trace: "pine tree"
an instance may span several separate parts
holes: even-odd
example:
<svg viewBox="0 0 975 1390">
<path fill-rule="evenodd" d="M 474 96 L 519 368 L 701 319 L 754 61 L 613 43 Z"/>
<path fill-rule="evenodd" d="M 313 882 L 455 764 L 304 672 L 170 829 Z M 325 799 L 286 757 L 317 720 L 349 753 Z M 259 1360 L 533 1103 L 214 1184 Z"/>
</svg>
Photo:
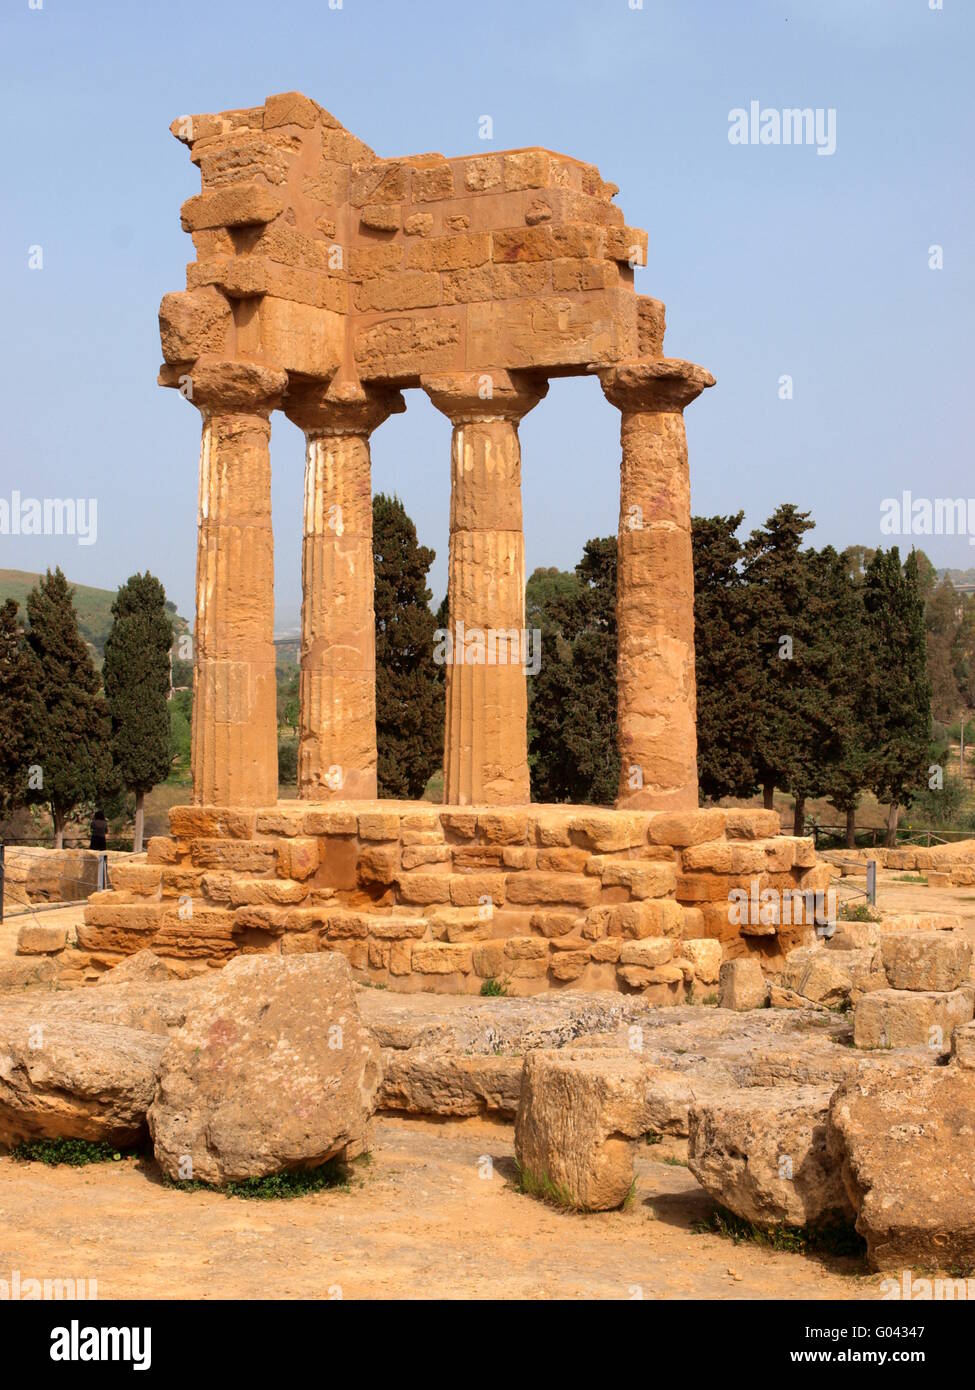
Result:
<svg viewBox="0 0 975 1390">
<path fill-rule="evenodd" d="M 695 600 L 695 655 L 697 700 L 698 774 L 702 796 L 716 801 L 724 796 L 750 798 L 759 787 L 755 753 L 756 684 L 759 679 L 757 644 L 747 588 L 741 568 L 745 549 L 736 534 L 745 513 L 728 516 L 694 517 L 692 524 Z"/>
<path fill-rule="evenodd" d="M 418 544 L 415 526 L 399 499 L 379 494 L 373 498 L 373 534 L 375 581 L 377 738 L 379 795 L 383 797 L 421 798 L 429 779 L 442 763 L 444 730 L 444 677 L 433 659 L 437 621 L 429 606 L 432 595 L 425 582 L 436 552 Z"/>
<path fill-rule="evenodd" d="M 57 849 L 62 847 L 67 816 L 82 802 L 95 800 L 112 789 L 114 778 L 111 748 L 111 720 L 92 658 L 79 632 L 77 618 L 72 602 L 73 591 L 59 568 L 52 574 L 49 570 L 27 597 L 26 604 L 29 622 L 28 645 L 36 664 L 38 699 L 31 728 L 32 760 L 40 767 L 41 785 L 31 789 L 30 799 L 50 807 Z"/>
<path fill-rule="evenodd" d="M 584 804 L 612 804 L 618 792 L 620 763 L 617 741 L 616 694 L 617 632 L 616 618 L 617 548 L 616 537 L 588 540 L 575 571 L 575 583 L 544 571 L 532 589 L 529 604 L 532 625 L 541 632 L 541 666 L 529 685 L 530 760 L 533 798 L 538 801 L 567 801 Z"/>
<path fill-rule="evenodd" d="M 0 607 L 0 819 L 4 819 L 27 798 L 29 770 L 32 755 L 31 730 L 37 719 L 37 671 L 29 653 L 25 637 L 18 618 L 17 600 L 8 599 Z"/>
<path fill-rule="evenodd" d="M 172 758 L 170 724 L 167 699 L 170 687 L 170 654 L 174 633 L 162 584 L 148 572 L 131 576 L 119 590 L 112 607 L 113 625 L 106 643 L 103 673 L 104 687 L 112 722 L 113 757 L 124 788 L 136 796 L 134 853 L 142 853 L 143 843 L 145 794 L 168 776 Z"/>
<path fill-rule="evenodd" d="M 869 643 L 874 725 L 870 732 L 870 754 L 867 783 L 881 801 L 889 803 L 887 845 L 895 846 L 899 807 L 908 806 L 926 784 L 931 728 L 931 692 L 926 669 L 924 606 L 920 592 L 918 558 L 913 550 L 902 568 L 897 546 L 888 551 L 878 550 L 869 564 L 864 583 L 864 597 L 866 617 L 865 640 Z"/>
</svg>

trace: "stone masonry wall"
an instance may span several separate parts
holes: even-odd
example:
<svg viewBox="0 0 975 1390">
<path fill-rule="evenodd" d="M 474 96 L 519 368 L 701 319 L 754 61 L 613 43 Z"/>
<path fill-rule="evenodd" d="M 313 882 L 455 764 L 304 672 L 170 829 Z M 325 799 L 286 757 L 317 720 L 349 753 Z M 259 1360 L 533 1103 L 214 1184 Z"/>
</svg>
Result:
<svg viewBox="0 0 975 1390">
<path fill-rule="evenodd" d="M 774 812 L 710 809 L 678 813 L 628 812 L 586 807 L 454 808 L 402 802 L 328 803 L 286 802 L 260 812 L 183 806 L 170 811 L 171 837 L 151 839 L 146 863 L 116 867 L 112 890 L 91 896 L 77 944 L 95 966 L 106 967 L 142 948 L 188 963 L 218 965 L 240 952 L 341 951 L 363 978 L 392 989 L 477 993 L 485 979 L 504 979 L 510 994 L 526 994 L 557 987 L 641 991 L 656 1003 L 677 1003 L 713 992 L 722 958 L 757 951 L 767 969 L 777 971 L 789 949 L 810 940 L 813 928 L 737 927 L 729 923 L 728 896 L 734 887 L 802 889 L 819 886 L 824 866 L 817 865 L 811 841 L 778 835 Z"/>
</svg>

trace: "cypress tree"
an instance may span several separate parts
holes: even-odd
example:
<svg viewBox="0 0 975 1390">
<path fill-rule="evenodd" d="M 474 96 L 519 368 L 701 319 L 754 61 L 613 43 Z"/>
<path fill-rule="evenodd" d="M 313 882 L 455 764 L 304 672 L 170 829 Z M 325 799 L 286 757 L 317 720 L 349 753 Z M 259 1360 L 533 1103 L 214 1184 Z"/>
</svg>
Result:
<svg viewBox="0 0 975 1390">
<path fill-rule="evenodd" d="M 32 761 L 41 768 L 42 784 L 30 790 L 30 799 L 50 807 L 57 849 L 62 847 L 67 816 L 82 802 L 91 801 L 110 791 L 114 780 L 111 721 L 93 660 L 80 634 L 72 601 L 73 591 L 59 568 L 53 574 L 48 570 L 25 600 L 29 620 L 28 647 L 36 663 L 38 699 L 31 727 Z"/>
<path fill-rule="evenodd" d="M 753 531 L 744 548 L 743 571 L 755 644 L 756 678 L 754 685 L 754 761 L 757 781 L 762 787 L 765 807 L 773 808 L 775 787 L 797 786 L 803 773 L 795 735 L 803 717 L 800 671 L 795 659 L 799 623 L 807 600 L 808 570 L 800 558 L 801 539 L 814 525 L 807 512 L 801 512 L 792 504 L 782 504 L 761 528 Z"/>
<path fill-rule="evenodd" d="M 425 582 L 436 552 L 418 544 L 415 526 L 398 498 L 377 494 L 373 500 L 373 535 L 375 578 L 377 740 L 378 750 L 378 787 L 380 797 L 421 798 L 430 777 L 442 763 L 444 730 L 444 673 L 433 660 L 437 621 L 429 606 L 432 595 Z"/>
<path fill-rule="evenodd" d="M 172 758 L 170 723 L 167 702 L 170 685 L 170 654 L 174 633 L 162 584 L 148 572 L 131 576 L 119 589 L 112 607 L 113 625 L 106 643 L 103 676 L 105 692 L 111 717 L 114 759 L 123 787 L 136 796 L 134 852 L 142 853 L 143 843 L 145 794 L 168 776 Z"/>
<path fill-rule="evenodd" d="M 759 680 L 758 650 L 749 594 L 741 568 L 745 549 L 736 534 L 745 513 L 741 512 L 730 516 L 694 517 L 692 523 L 695 599 L 695 656 L 697 699 L 698 774 L 701 794 L 712 801 L 725 797 L 750 798 L 758 789 L 758 775 L 755 760 L 757 684 Z"/>
<path fill-rule="evenodd" d="M 575 584 L 543 572 L 528 604 L 532 623 L 541 633 L 541 664 L 529 687 L 530 760 L 533 799 L 540 801 L 567 801 L 585 804 L 613 804 L 619 787 L 620 761 L 617 742 L 616 697 L 617 632 L 616 618 L 617 544 L 615 536 L 586 541 L 582 558 L 575 569 Z"/>
<path fill-rule="evenodd" d="M 874 715 L 867 783 L 880 800 L 889 804 L 886 844 L 895 846 L 899 807 L 908 806 L 926 784 L 931 728 L 931 691 L 926 668 L 924 606 L 920 591 L 918 559 L 913 551 L 902 567 L 897 546 L 887 551 L 878 550 L 869 564 L 864 582 L 864 601 L 867 622 L 865 636 L 870 648 L 870 669 Z"/>
<path fill-rule="evenodd" d="M 31 730 L 37 719 L 37 671 L 28 649 L 24 633 L 18 619 L 18 605 L 15 599 L 7 599 L 0 607 L 0 819 L 4 819 L 19 805 L 27 799 L 29 768 L 31 760 Z"/>
</svg>

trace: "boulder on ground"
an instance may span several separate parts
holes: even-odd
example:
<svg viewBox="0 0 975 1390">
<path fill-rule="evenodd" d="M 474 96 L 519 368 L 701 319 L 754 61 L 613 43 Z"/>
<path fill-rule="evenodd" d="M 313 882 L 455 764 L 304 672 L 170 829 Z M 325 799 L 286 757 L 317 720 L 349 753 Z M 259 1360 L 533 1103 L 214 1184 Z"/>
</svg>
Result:
<svg viewBox="0 0 975 1390">
<path fill-rule="evenodd" d="M 17 945 L 18 954 L 22 956 L 49 955 L 58 953 L 66 948 L 68 937 L 68 927 L 30 921 L 26 923 L 20 928 Z"/>
<path fill-rule="evenodd" d="M 33 1010 L 9 1009 L 0 1018 L 0 1144 L 11 1146 L 30 1138 L 77 1138 L 128 1146 L 144 1135 L 146 1113 L 154 1095 L 158 1065 L 168 1039 L 163 1036 L 128 1028 L 68 1019 L 42 1018 Z"/>
<path fill-rule="evenodd" d="M 515 1153 L 525 1184 L 542 1195 L 549 1194 L 559 1203 L 589 1212 L 618 1208 L 628 1195 L 634 1179 L 632 1141 L 649 1128 L 644 1102 L 646 1066 L 635 1056 L 622 1051 L 580 1046 L 565 1050 L 537 1050 L 525 1057 L 521 1097 L 515 1128 Z"/>
<path fill-rule="evenodd" d="M 955 1029 L 952 1040 L 952 1053 L 956 1062 L 962 1069 L 975 1070 L 975 1021 L 958 1027 Z"/>
<path fill-rule="evenodd" d="M 220 1184 L 300 1168 L 313 1168 L 335 1157 L 353 1158 L 367 1146 L 367 1126 L 381 1078 L 379 1045 L 360 1020 L 347 961 L 335 952 L 292 956 L 245 956 L 234 959 L 192 999 L 183 1027 L 170 1040 L 161 1062 L 158 1090 L 148 1116 L 157 1159 L 168 1176 Z"/>
<path fill-rule="evenodd" d="M 34 986 L 53 987 L 58 977 L 57 964 L 47 956 L 29 956 L 4 959 L 0 960 L 0 990 L 24 988 Z"/>
<path fill-rule="evenodd" d="M 975 1074 L 956 1067 L 935 1067 L 923 1071 L 863 1078 L 839 1088 L 831 1102 L 828 1121 L 828 1151 L 841 1174 L 846 1192 L 857 1213 L 856 1229 L 867 1240 L 869 1261 L 875 1269 L 913 1268 L 969 1271 L 975 1264 Z"/>
<path fill-rule="evenodd" d="M 174 973 L 165 961 L 148 949 L 143 949 L 123 959 L 116 965 L 99 977 L 97 982 L 99 986 L 141 982 L 168 981 L 174 978 Z"/>
<path fill-rule="evenodd" d="M 949 992 L 913 991 L 886 989 L 864 994 L 854 1008 L 854 1045 L 860 1048 L 874 1048 L 927 1047 L 940 1055 L 950 1051 L 953 1031 L 959 1025 L 971 1021 L 973 1014 L 973 997 L 971 988 L 967 987 Z"/>
<path fill-rule="evenodd" d="M 844 1004 L 851 996 L 872 988 L 883 988 L 887 983 L 880 969 L 876 951 L 870 948 L 842 950 L 818 945 L 807 947 L 801 947 L 790 952 L 787 957 L 780 986 L 812 1002 L 832 1007 Z"/>
<path fill-rule="evenodd" d="M 719 1006 L 724 1009 L 743 1011 L 765 1007 L 768 992 L 765 978 L 760 962 L 753 957 L 745 957 L 724 962 L 720 967 L 719 978 Z"/>
<path fill-rule="evenodd" d="M 852 1221 L 853 1211 L 836 1168 L 826 1156 L 826 1119 L 832 1087 L 790 1086 L 750 1089 L 697 1103 L 689 1109 L 688 1167 L 713 1199 L 745 1220 L 763 1227 L 779 1226 L 814 1227 Z"/>
<path fill-rule="evenodd" d="M 890 988 L 900 990 L 949 992 L 956 989 L 968 980 L 972 959 L 972 943 L 961 931 L 915 931 L 884 934 L 881 946 L 883 966 Z"/>
</svg>

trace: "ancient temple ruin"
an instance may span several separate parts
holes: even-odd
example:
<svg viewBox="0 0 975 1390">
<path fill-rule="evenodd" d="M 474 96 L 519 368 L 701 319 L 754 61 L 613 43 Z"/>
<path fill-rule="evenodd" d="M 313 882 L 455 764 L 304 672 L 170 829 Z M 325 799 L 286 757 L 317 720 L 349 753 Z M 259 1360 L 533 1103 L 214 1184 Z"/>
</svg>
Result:
<svg viewBox="0 0 975 1390">
<path fill-rule="evenodd" d="M 608 401 L 621 411 L 618 715 L 622 769 L 618 806 L 683 810 L 697 806 L 690 485 L 682 409 L 714 380 L 703 368 L 663 356 L 664 305 L 634 291 L 634 266 L 646 264 L 646 233 L 626 225 L 612 185 L 592 165 L 538 147 L 447 159 L 437 154 L 381 158 L 313 100 L 286 92 L 254 108 L 181 118 L 171 127 L 201 171 L 202 191 L 182 205 L 182 224 L 197 249 L 185 290 L 165 295 L 160 311 L 164 385 L 177 388 L 202 414 L 193 739 L 194 798 L 197 804 L 262 808 L 278 800 L 269 435 L 271 412 L 281 408 L 306 436 L 298 793 L 312 802 L 372 799 L 377 787 L 370 434 L 404 405 L 403 389 L 421 388 L 451 423 L 449 602 L 451 634 L 461 634 L 447 668 L 444 801 L 453 806 L 529 803 L 525 673 L 519 639 L 525 625 L 525 568 L 518 423 L 546 394 L 548 377 L 597 373 Z M 491 637 L 488 661 L 466 646 Z"/>
<path fill-rule="evenodd" d="M 689 477 L 683 410 L 713 379 L 702 368 L 663 356 L 664 305 L 634 292 L 634 267 L 646 260 L 646 234 L 628 226 L 595 167 L 543 149 L 381 159 L 312 100 L 290 92 L 250 109 L 180 119 L 172 127 L 202 171 L 202 190 L 181 209 L 196 249 L 185 290 L 165 295 L 160 312 L 164 385 L 176 388 L 202 412 L 192 804 L 170 809 L 170 834 L 150 840 L 146 861 L 113 871 L 112 891 L 91 896 L 78 942 L 100 969 L 144 947 L 199 969 L 241 953 L 341 952 L 362 976 L 392 989 L 474 993 L 495 978 L 516 994 L 556 988 L 639 990 L 651 1003 L 677 1003 L 714 990 L 723 958 L 750 953 L 779 969 L 789 949 L 815 938 L 809 919 L 732 920 L 728 904 L 757 883 L 787 898 L 827 887 L 811 842 L 781 836 L 775 811 L 698 807 Z M 615 808 L 530 804 L 525 653 L 525 567 L 518 423 L 545 395 L 549 377 L 595 373 L 621 417 L 618 705 L 622 774 Z M 407 388 L 421 388 L 452 424 L 448 637 L 444 803 L 378 800 L 370 434 L 403 407 Z M 273 410 L 282 409 L 306 434 L 298 800 L 278 801 L 269 434 Z M 586 486 L 566 460 L 566 485 Z"/>
</svg>

